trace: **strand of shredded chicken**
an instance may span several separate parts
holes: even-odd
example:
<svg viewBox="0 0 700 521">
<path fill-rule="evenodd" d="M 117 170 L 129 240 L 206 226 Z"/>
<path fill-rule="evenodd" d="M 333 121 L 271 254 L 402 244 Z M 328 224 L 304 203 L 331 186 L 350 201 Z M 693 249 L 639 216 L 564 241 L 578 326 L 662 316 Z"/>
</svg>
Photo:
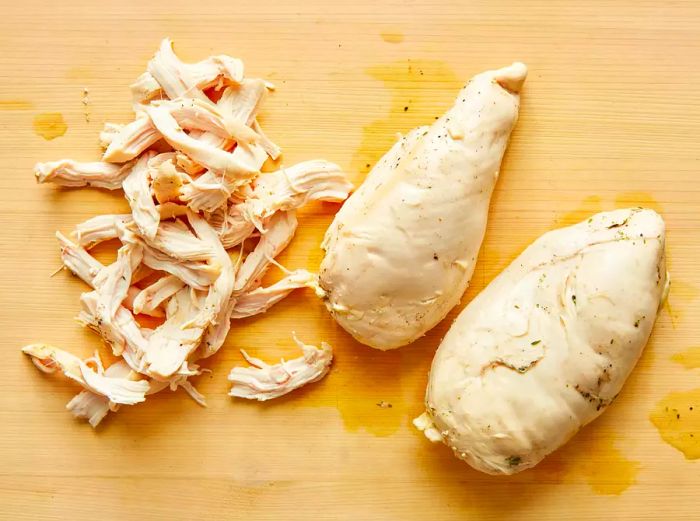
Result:
<svg viewBox="0 0 700 521">
<path fill-rule="evenodd" d="M 44 373 L 59 370 L 83 389 L 68 404 L 69 412 L 96 427 L 110 412 L 141 402 L 150 394 L 181 387 L 200 405 L 207 404 L 189 379 L 202 373 L 199 363 L 223 347 L 233 320 L 264 313 L 296 289 L 308 288 L 321 293 L 317 276 L 305 270 L 288 271 L 274 259 L 291 242 L 297 227 L 296 209 L 312 201 L 343 202 L 353 188 L 337 165 L 321 160 L 307 161 L 269 173 L 260 172 L 268 159 L 278 160 L 282 151 L 263 131 L 258 120 L 263 102 L 274 86 L 261 79 L 244 77 L 242 61 L 228 56 L 212 56 L 195 63 L 185 63 L 176 56 L 171 40 L 165 38 L 145 71 L 131 86 L 135 120 L 122 123 L 106 123 L 98 139 L 104 150 L 101 162 L 63 160 L 36 164 L 36 181 L 74 188 L 87 186 L 112 190 L 123 189 L 131 213 L 98 215 L 75 226 L 71 239 L 57 232 L 63 265 L 91 287 L 81 295 L 77 321 L 94 331 L 120 360 L 105 369 L 97 355 L 84 359 L 45 344 L 33 344 L 22 349 Z M 234 385 L 231 395 L 270 399 L 324 377 L 333 357 L 326 343 L 320 349 L 300 343 L 304 356 L 272 366 L 246 356 L 255 368 L 235 368 L 230 375 Z M 104 266 L 88 250 L 110 239 L 121 242 L 115 261 Z M 262 287 L 262 278 L 271 265 L 279 266 L 285 276 L 277 282 Z"/>
<path fill-rule="evenodd" d="M 293 338 L 296 344 L 302 349 L 303 355 L 289 361 L 281 360 L 279 364 L 270 365 L 257 358 L 252 357 L 243 350 L 241 352 L 244 358 L 253 367 L 234 367 L 231 371 L 228 378 L 233 384 L 229 396 L 264 401 L 282 396 L 306 384 L 318 381 L 326 375 L 332 362 L 333 356 L 331 347 L 323 341 L 320 348 L 302 343 L 293 332 Z"/>
</svg>

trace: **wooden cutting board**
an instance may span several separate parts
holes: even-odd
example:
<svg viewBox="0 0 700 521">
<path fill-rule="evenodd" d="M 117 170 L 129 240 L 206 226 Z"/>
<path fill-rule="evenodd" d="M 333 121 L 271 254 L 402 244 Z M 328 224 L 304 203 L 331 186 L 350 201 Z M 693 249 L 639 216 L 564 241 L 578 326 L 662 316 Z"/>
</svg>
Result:
<svg viewBox="0 0 700 521">
<path fill-rule="evenodd" d="M 441 1 L 267 2 L 180 1 L 3 2 L 0 36 L 0 292 L 2 360 L 0 367 L 0 519 L 346 519 L 350 520 L 469 519 L 698 519 L 699 466 L 663 440 L 649 415 L 660 404 L 665 436 L 680 432 L 683 448 L 698 455 L 700 400 L 700 254 L 698 234 L 700 223 L 700 100 L 700 5 L 696 2 Z M 126 210 L 122 195 L 90 190 L 65 191 L 33 183 L 32 166 L 37 160 L 99 158 L 97 135 L 105 121 L 127 122 L 131 116 L 129 86 L 165 36 L 171 36 L 182 58 L 193 61 L 217 52 L 243 57 L 250 75 L 268 78 L 279 87 L 265 107 L 263 121 L 267 133 L 284 148 L 286 164 L 319 156 L 340 163 L 358 183 L 399 133 L 429 122 L 449 107 L 461 84 L 477 72 L 521 59 L 530 66 L 521 113 L 493 200 L 487 236 L 465 304 L 539 234 L 604 209 L 640 205 L 656 208 L 666 218 L 673 289 L 643 357 L 618 400 L 607 413 L 539 467 L 508 479 L 481 475 L 455 459 L 443 446 L 432 446 L 409 426 L 420 410 L 431 357 L 457 310 L 422 340 L 395 352 L 380 353 L 359 345 L 337 327 L 311 292 L 300 291 L 265 315 L 235 323 L 224 349 L 207 364 L 214 371 L 196 382 L 210 404 L 203 410 L 181 392 L 167 392 L 111 416 L 96 431 L 72 419 L 64 407 L 77 388 L 60 378 L 40 374 L 18 350 L 27 343 L 44 340 L 87 356 L 101 343 L 73 320 L 84 285 L 64 272 L 49 277 L 60 265 L 54 234 L 96 214 Z M 332 371 L 324 381 L 269 404 L 246 403 L 228 398 L 227 372 L 240 361 L 239 347 L 270 361 L 297 355 L 289 334 L 294 330 L 308 343 L 331 342 L 338 355 Z M 317 269 L 321 258 L 319 242 L 337 207 L 315 203 L 301 213 L 299 234 L 280 260 L 288 267 Z M 65 135 L 47 141 L 40 133 L 60 133 L 65 122 Z"/>
</svg>

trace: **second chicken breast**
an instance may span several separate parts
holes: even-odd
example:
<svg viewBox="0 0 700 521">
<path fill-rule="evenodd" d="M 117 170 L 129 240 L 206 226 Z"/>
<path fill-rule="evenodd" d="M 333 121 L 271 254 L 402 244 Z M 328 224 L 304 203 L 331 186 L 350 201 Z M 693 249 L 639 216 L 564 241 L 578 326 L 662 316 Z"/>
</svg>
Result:
<svg viewBox="0 0 700 521">
<path fill-rule="evenodd" d="M 416 340 L 437 324 L 459 301 L 469 283 L 485 231 L 489 204 L 509 137 L 518 117 L 519 93 L 527 73 L 526 65 L 515 63 L 507 67 L 477 75 L 461 91 L 453 107 L 432 125 L 414 129 L 396 143 L 375 166 L 363 184 L 347 201 L 328 230 L 323 244 L 326 254 L 321 267 L 320 282 L 326 293 L 326 305 L 340 325 L 362 343 L 382 350 L 400 347 Z"/>
</svg>

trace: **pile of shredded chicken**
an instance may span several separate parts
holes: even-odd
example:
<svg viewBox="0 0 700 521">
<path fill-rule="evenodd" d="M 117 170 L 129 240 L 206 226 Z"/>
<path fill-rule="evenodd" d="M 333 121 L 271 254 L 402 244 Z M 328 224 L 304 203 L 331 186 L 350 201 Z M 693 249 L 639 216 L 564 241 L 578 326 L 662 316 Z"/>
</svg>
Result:
<svg viewBox="0 0 700 521">
<path fill-rule="evenodd" d="M 353 188 L 337 165 L 323 160 L 310 160 L 269 173 L 260 173 L 265 161 L 280 157 L 280 149 L 263 132 L 256 118 L 265 97 L 273 87 L 264 80 L 244 77 L 242 61 L 228 56 L 213 56 L 194 64 L 184 63 L 173 52 L 172 42 L 166 38 L 144 72 L 131 87 L 135 120 L 125 125 L 107 123 L 99 139 L 105 150 L 101 161 L 84 163 L 68 160 L 36 164 L 35 175 L 39 183 L 49 182 L 66 187 L 93 187 L 111 190 L 123 189 L 132 213 L 100 215 L 77 225 L 71 239 L 57 232 L 64 266 L 92 288 L 81 295 L 78 321 L 95 331 L 121 360 L 104 369 L 98 354 L 85 360 L 46 344 L 31 344 L 22 350 L 45 372 L 59 371 L 85 389 L 66 405 L 75 416 L 87 420 L 94 428 L 111 410 L 145 401 L 146 396 L 167 388 L 181 387 L 203 406 L 206 401 L 188 379 L 203 372 L 199 362 L 219 351 L 234 320 L 263 313 L 295 289 L 306 287 L 322 294 L 316 275 L 304 270 L 286 271 L 273 259 L 289 244 L 297 228 L 296 209 L 310 201 L 342 202 Z M 318 349 L 294 339 L 303 350 L 302 357 L 272 366 L 243 354 L 255 368 L 233 368 L 231 396 L 264 400 L 282 395 L 326 375 L 333 353 L 326 343 Z M 105 267 L 89 253 L 92 246 L 113 238 L 121 242 L 116 261 Z M 273 263 L 283 270 L 285 277 L 266 288 L 261 285 L 262 276 Z M 141 326 L 136 315 L 154 316 L 161 322 L 155 329 Z"/>
</svg>

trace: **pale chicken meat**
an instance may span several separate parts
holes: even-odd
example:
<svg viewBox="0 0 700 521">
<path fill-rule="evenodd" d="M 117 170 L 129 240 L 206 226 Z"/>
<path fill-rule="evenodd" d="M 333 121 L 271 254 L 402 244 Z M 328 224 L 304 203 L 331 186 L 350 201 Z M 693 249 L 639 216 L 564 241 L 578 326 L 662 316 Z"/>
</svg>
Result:
<svg viewBox="0 0 700 521">
<path fill-rule="evenodd" d="M 303 288 L 310 288 L 319 293 L 323 294 L 318 285 L 318 276 L 305 270 L 296 270 L 286 274 L 281 280 L 267 287 L 259 287 L 251 291 L 240 296 L 237 300 L 234 307 L 231 318 L 236 319 L 240 319 L 264 313 L 274 305 L 290 294 L 293 290 Z"/>
<path fill-rule="evenodd" d="M 73 235 L 77 241 L 79 245 L 89 249 L 101 242 L 118 238 L 120 233 L 118 228 L 133 221 L 132 214 L 106 214 L 94 217 L 76 225 Z"/>
<path fill-rule="evenodd" d="M 215 246 L 196 236 L 182 220 L 177 219 L 161 222 L 156 234 L 151 240 L 146 239 L 146 242 L 152 247 L 163 253 L 168 255 L 174 259 L 184 261 L 210 261 L 214 259 L 215 253 Z"/>
<path fill-rule="evenodd" d="M 87 186 L 112 190 L 120 189 L 123 182 L 131 172 L 134 163 L 130 162 L 119 165 L 103 162 L 79 162 L 71 160 L 61 160 L 52 162 L 37 163 L 34 168 L 35 177 L 39 183 L 51 182 L 60 186 L 75 188 Z"/>
<path fill-rule="evenodd" d="M 236 143 L 232 139 L 208 132 L 204 132 L 200 130 L 189 130 L 189 136 L 210 146 L 230 152 L 234 147 Z M 175 159 L 177 166 L 191 176 L 195 176 L 204 172 L 205 168 L 201 165 L 193 160 L 186 154 L 178 151 L 175 155 Z"/>
<path fill-rule="evenodd" d="M 319 201 L 342 202 L 347 198 L 353 187 L 343 173 L 339 166 L 323 160 L 313 160 L 296 164 L 294 166 L 259 176 L 256 180 L 251 196 L 242 206 L 242 211 L 248 220 L 261 227 L 261 221 L 278 211 L 284 211 L 298 208 L 311 201 Z"/>
<path fill-rule="evenodd" d="M 108 377 L 91 367 L 87 363 L 76 356 L 63 350 L 44 344 L 31 344 L 21 349 L 24 353 L 30 356 L 37 368 L 44 372 L 51 373 L 60 370 L 67 377 L 93 393 L 107 397 L 112 403 L 119 404 L 131 405 L 145 401 L 145 395 L 149 388 L 148 382 L 140 380 L 136 381 L 124 378 Z"/>
<path fill-rule="evenodd" d="M 659 308 L 667 292 L 669 280 L 665 267 L 663 219 L 655 212 L 638 208 L 601 213 L 576 225 L 546 233 L 526 249 L 465 308 L 452 325 L 441 344 L 432 363 L 426 397 L 426 413 L 414 423 L 432 440 L 444 442 L 457 456 L 476 469 L 491 474 L 512 474 L 531 467 L 562 445 L 582 427 L 602 414 L 619 393 L 641 354 L 650 335 Z"/>
<path fill-rule="evenodd" d="M 125 196 L 131 207 L 133 219 L 144 239 L 153 239 L 158 231 L 160 219 L 160 214 L 153 200 L 150 183 L 150 174 L 148 166 L 149 160 L 153 158 L 156 153 L 148 152 L 139 158 L 128 177 L 123 181 L 123 188 Z"/>
<path fill-rule="evenodd" d="M 220 208 L 210 215 L 210 223 L 214 228 L 218 235 L 224 247 L 229 249 L 237 246 L 247 239 L 253 236 L 256 229 L 255 224 L 245 218 L 241 210 L 241 204 L 231 205 L 228 209 Z"/>
<path fill-rule="evenodd" d="M 153 59 L 148 62 L 147 73 L 151 78 L 142 75 L 136 82 L 136 87 L 132 86 L 132 92 L 135 96 L 134 102 L 142 103 L 151 99 L 162 89 L 167 96 L 172 99 L 180 97 L 199 97 L 206 100 L 202 90 L 216 83 L 221 79 L 235 83 L 239 83 L 243 80 L 244 66 L 240 60 L 225 55 L 213 56 L 194 64 L 188 64 L 181 61 L 173 51 L 173 44 L 171 40 L 166 38 L 162 42 Z"/>
<path fill-rule="evenodd" d="M 76 418 L 85 419 L 95 429 L 110 411 L 116 412 L 119 408 L 119 404 L 114 403 L 106 396 L 94 392 L 90 390 L 83 390 L 69 401 L 66 407 Z M 108 378 L 131 379 L 138 376 L 138 373 L 133 372 L 125 362 L 122 360 L 113 364 L 104 371 L 104 376 Z"/>
<path fill-rule="evenodd" d="M 204 371 L 199 362 L 216 353 L 225 343 L 233 319 L 265 312 L 295 289 L 307 287 L 320 294 L 317 276 L 304 270 L 288 271 L 274 259 L 290 242 L 298 225 L 294 210 L 311 200 L 342 202 L 352 188 L 336 165 L 318 160 L 290 167 L 256 182 L 268 158 L 278 159 L 282 151 L 263 132 L 257 118 L 263 101 L 274 86 L 260 79 L 244 78 L 241 60 L 225 56 L 213 56 L 194 64 L 183 63 L 172 51 L 172 42 L 166 39 L 144 73 L 133 84 L 135 121 L 127 124 L 106 123 L 99 139 L 104 151 L 102 162 L 82 163 L 69 160 L 36 164 L 36 180 L 71 187 L 89 186 L 123 190 L 132 213 L 99 215 L 77 225 L 73 233 L 74 242 L 57 232 L 63 265 L 91 287 L 81 295 L 77 321 L 95 332 L 120 360 L 104 369 L 98 356 L 83 360 L 55 348 L 28 347 L 38 368 L 48 371 L 58 367 L 85 388 L 67 404 L 71 414 L 96 426 L 121 404 L 142 402 L 146 396 L 165 389 L 184 389 L 199 405 L 206 405 L 205 397 L 189 381 Z M 287 391 L 323 375 L 325 361 L 330 362 L 329 349 L 310 351 L 305 347 L 306 361 L 293 361 L 285 365 L 296 374 L 290 382 L 279 382 Z M 104 266 L 86 250 L 111 239 L 120 242 L 116 260 Z M 286 273 L 282 280 L 262 289 L 261 278 L 272 263 Z"/>
<path fill-rule="evenodd" d="M 139 314 L 153 314 L 160 306 L 181 289 L 185 286 L 185 282 L 172 275 L 168 275 L 161 278 L 152 284 L 141 290 L 137 293 L 133 301 L 132 308 L 134 313 Z"/>
<path fill-rule="evenodd" d="M 411 343 L 436 325 L 458 303 L 469 283 L 485 231 L 490 199 L 497 180 L 508 141 L 518 117 L 520 91 L 528 71 L 522 63 L 515 63 L 507 67 L 477 75 L 463 88 L 452 108 L 430 126 L 415 129 L 397 143 L 371 171 L 366 181 L 347 201 L 328 230 L 323 244 L 326 254 L 321 267 L 320 282 L 327 293 L 326 305 L 336 321 L 359 341 L 378 349 L 392 349 Z"/>
<path fill-rule="evenodd" d="M 182 188 L 185 183 L 191 180 L 185 172 L 180 171 L 173 158 L 161 163 L 151 171 L 152 182 L 151 187 L 155 198 L 159 204 L 170 202 L 175 202 L 179 200 Z"/>
<path fill-rule="evenodd" d="M 270 365 L 257 358 L 250 357 L 243 349 L 242 354 L 251 367 L 234 367 L 229 374 L 229 379 L 233 384 L 229 394 L 235 397 L 263 401 L 273 399 L 284 395 L 307 384 L 315 382 L 321 379 L 328 373 L 333 358 L 332 347 L 323 341 L 320 348 L 302 343 L 294 334 L 294 341 L 302 350 L 302 356 L 288 361 L 282 360 L 279 364 Z"/>
<path fill-rule="evenodd" d="M 166 321 L 156 328 L 148 340 L 148 347 L 144 357 L 146 373 L 159 379 L 167 379 L 182 368 L 190 353 L 194 351 L 199 344 L 203 331 L 203 327 L 182 327 L 187 323 L 193 321 L 200 312 L 204 299 L 204 295 L 192 292 L 188 287 L 181 289 L 169 300 L 167 308 Z"/>
<path fill-rule="evenodd" d="M 104 129 L 100 136 L 100 142 L 107 145 L 102 157 L 103 161 L 119 163 L 128 161 L 136 157 L 163 138 L 155 127 L 145 113 L 140 113 L 134 121 L 126 125 L 123 125 L 118 128 L 111 124 L 106 124 Z"/>
<path fill-rule="evenodd" d="M 149 105 L 145 110 L 153 124 L 166 141 L 175 149 L 187 154 L 193 160 L 209 170 L 236 180 L 238 184 L 251 180 L 257 172 L 251 170 L 231 153 L 195 139 L 190 136 L 180 127 L 175 119 L 165 106 L 157 106 Z"/>
<path fill-rule="evenodd" d="M 246 292 L 259 286 L 262 277 L 270 265 L 270 259 L 274 259 L 289 243 L 293 237 L 298 224 L 295 211 L 283 211 L 275 214 L 264 222 L 265 228 L 259 241 L 254 250 L 247 256 L 240 269 L 235 284 L 236 293 Z"/>
<path fill-rule="evenodd" d="M 195 211 L 213 212 L 219 208 L 226 205 L 228 200 L 233 196 L 236 191 L 247 184 L 241 185 L 240 180 L 210 170 L 182 187 L 180 199 Z M 247 147 L 237 146 L 231 154 L 237 162 L 245 166 L 248 170 L 257 172 L 261 169 L 268 156 L 266 151 L 259 145 L 253 144 Z"/>
</svg>

